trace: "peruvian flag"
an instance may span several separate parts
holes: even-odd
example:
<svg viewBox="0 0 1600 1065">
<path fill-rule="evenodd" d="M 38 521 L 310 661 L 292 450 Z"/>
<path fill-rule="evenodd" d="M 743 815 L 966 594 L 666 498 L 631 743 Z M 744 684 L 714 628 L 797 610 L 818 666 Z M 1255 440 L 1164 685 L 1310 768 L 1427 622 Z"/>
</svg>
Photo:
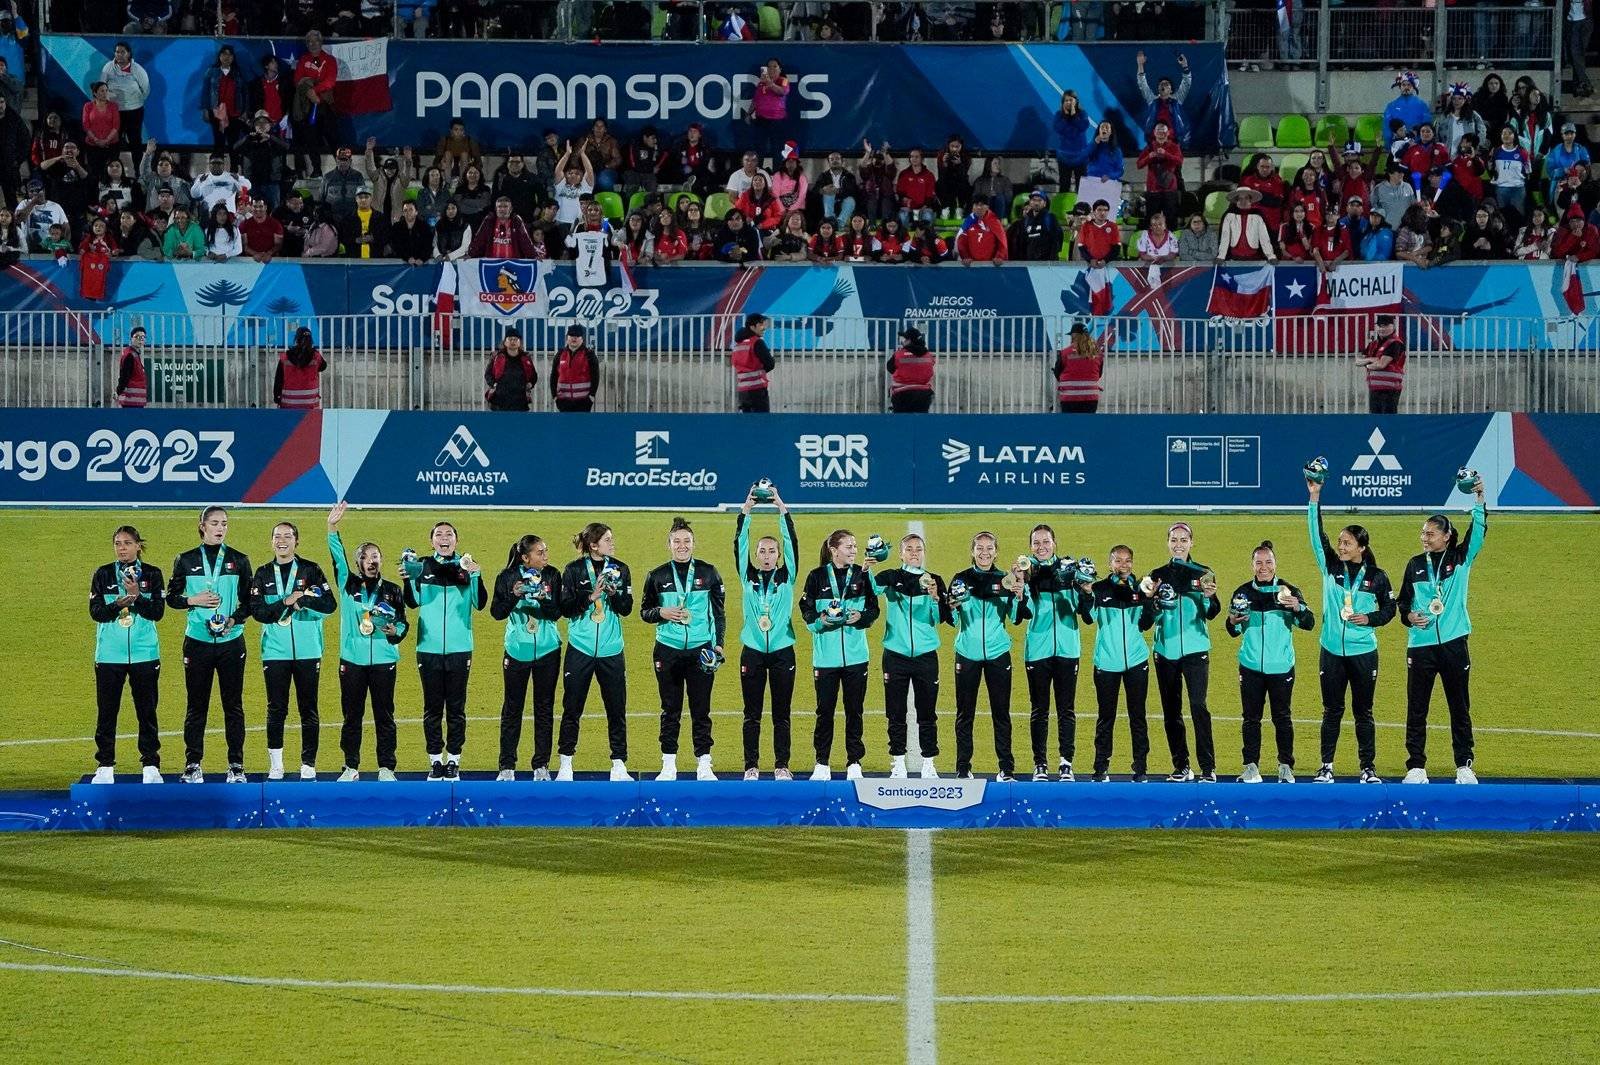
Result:
<svg viewBox="0 0 1600 1065">
<path fill-rule="evenodd" d="M 334 56 L 338 63 L 335 90 L 335 107 L 342 114 L 361 114 L 386 112 L 392 110 L 387 57 L 388 38 L 365 40 L 325 45 L 324 50 Z"/>
<path fill-rule="evenodd" d="M 440 276 L 435 296 L 436 305 L 433 328 L 434 336 L 441 348 L 450 348 L 452 344 L 453 315 L 455 310 L 458 279 L 457 266 L 453 261 L 446 260 L 442 265 Z"/>
<path fill-rule="evenodd" d="M 1250 319 L 1263 317 L 1270 307 L 1272 296 L 1273 268 L 1269 265 L 1250 268 L 1215 267 L 1207 311 L 1208 315 Z"/>
<path fill-rule="evenodd" d="M 1572 315 L 1582 315 L 1585 311 L 1585 298 L 1575 262 L 1570 258 L 1566 258 L 1563 264 L 1561 295 L 1564 303 Z"/>
<path fill-rule="evenodd" d="M 1091 267 L 1086 274 L 1089 296 L 1089 310 L 1091 315 L 1097 317 L 1109 316 L 1112 312 L 1113 304 L 1110 271 L 1110 267 L 1103 266 L 1099 267 Z"/>
</svg>

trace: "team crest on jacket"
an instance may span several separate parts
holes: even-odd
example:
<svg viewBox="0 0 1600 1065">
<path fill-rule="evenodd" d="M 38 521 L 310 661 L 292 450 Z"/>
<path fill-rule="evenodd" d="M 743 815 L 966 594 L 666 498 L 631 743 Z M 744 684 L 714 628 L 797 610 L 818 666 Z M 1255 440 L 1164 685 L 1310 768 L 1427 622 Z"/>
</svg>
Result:
<svg viewBox="0 0 1600 1065">
<path fill-rule="evenodd" d="M 522 312 L 526 306 L 536 303 L 538 298 L 535 288 L 535 265 L 534 261 L 485 259 L 478 262 L 480 290 L 477 298 L 482 303 L 492 307 L 502 315 L 511 316 Z"/>
</svg>

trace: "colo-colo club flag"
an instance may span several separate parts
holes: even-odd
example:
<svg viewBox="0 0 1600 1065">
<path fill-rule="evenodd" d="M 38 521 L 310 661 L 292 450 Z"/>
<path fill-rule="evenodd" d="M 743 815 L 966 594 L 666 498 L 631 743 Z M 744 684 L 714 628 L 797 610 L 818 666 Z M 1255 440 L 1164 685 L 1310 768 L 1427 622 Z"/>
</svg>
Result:
<svg viewBox="0 0 1600 1065">
<path fill-rule="evenodd" d="M 462 315 L 507 319 L 541 318 L 547 315 L 547 279 L 552 264 L 543 260 L 477 259 L 462 261 L 457 270 L 459 291 L 455 306 Z"/>
</svg>

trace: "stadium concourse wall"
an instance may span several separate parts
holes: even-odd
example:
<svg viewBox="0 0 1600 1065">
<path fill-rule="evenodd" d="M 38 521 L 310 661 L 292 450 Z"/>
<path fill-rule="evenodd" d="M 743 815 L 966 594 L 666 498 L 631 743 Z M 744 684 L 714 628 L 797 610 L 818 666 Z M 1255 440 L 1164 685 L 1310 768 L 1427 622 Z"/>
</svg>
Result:
<svg viewBox="0 0 1600 1065">
<path fill-rule="evenodd" d="M 351 411 L 0 409 L 0 506 L 163 506 L 213 503 L 326 506 L 342 498 L 356 505 L 422 508 L 718 509 L 741 502 L 751 481 L 771 476 L 792 504 L 819 509 L 1266 509 L 1304 506 L 1303 463 L 1318 453 L 1330 461 L 1325 504 L 1366 509 L 1428 510 L 1469 504 L 1454 485 L 1460 465 L 1481 471 L 1491 505 L 1501 509 L 1591 510 L 1600 496 L 1600 454 L 1593 445 L 1596 416 L 1500 414 L 1458 416 L 1099 416 L 557 415 Z"/>
</svg>

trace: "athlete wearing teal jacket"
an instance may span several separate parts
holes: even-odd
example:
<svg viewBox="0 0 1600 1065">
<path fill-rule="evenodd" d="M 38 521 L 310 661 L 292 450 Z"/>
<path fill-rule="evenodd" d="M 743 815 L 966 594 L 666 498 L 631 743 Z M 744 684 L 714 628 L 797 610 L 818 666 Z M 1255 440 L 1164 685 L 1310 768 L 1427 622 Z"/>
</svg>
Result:
<svg viewBox="0 0 1600 1065">
<path fill-rule="evenodd" d="M 266 699 L 266 726 L 269 763 L 268 780 L 283 777 L 283 732 L 291 683 L 294 688 L 301 726 L 301 778 L 314 779 L 320 735 L 319 687 L 321 662 L 324 650 L 323 621 L 337 607 L 337 600 L 318 565 L 297 555 L 298 529 L 292 522 L 279 522 L 272 530 L 273 560 L 256 571 L 251 591 L 253 617 L 261 626 L 261 642 Z"/>
<path fill-rule="evenodd" d="M 920 535 L 911 534 L 900 540 L 901 566 L 876 573 L 873 580 L 883 595 L 883 614 L 886 624 L 882 661 L 892 778 L 906 775 L 903 759 L 907 751 L 909 695 L 914 694 L 923 778 L 934 778 L 937 772 L 931 760 L 938 754 L 937 705 L 939 686 L 939 625 L 953 622 L 944 579 L 924 569 L 925 543 Z"/>
<path fill-rule="evenodd" d="M 1026 601 L 1027 570 L 1017 563 L 1009 573 L 993 566 L 998 544 L 992 536 L 980 533 L 973 541 L 973 565 L 951 577 L 951 588 L 965 587 L 965 595 L 951 604 L 952 622 L 958 631 L 955 638 L 956 738 L 956 774 L 959 779 L 972 776 L 973 730 L 980 684 L 986 687 L 989 698 L 999 781 L 1010 779 L 1015 772 L 1011 737 L 1010 706 L 1011 682 L 1011 640 L 1005 626 L 1019 624 L 1031 617 Z"/>
<path fill-rule="evenodd" d="M 670 559 L 647 575 L 641 602 L 640 619 L 656 626 L 656 641 L 651 653 L 661 701 L 659 741 L 663 760 L 663 779 L 675 779 L 683 703 L 688 702 L 693 752 L 698 761 L 697 778 L 713 778 L 709 758 L 713 743 L 710 708 L 716 666 L 721 660 L 725 630 L 725 591 L 721 576 L 712 564 L 693 557 L 694 538 L 690 523 L 678 517 L 669 534 Z M 703 655 L 709 651 L 715 664 L 707 663 Z"/>
<path fill-rule="evenodd" d="M 563 616 L 560 572 L 548 562 L 548 547 L 543 539 L 528 533 L 510 546 L 506 566 L 496 579 L 490 606 L 491 617 L 504 622 L 502 670 L 503 682 L 498 779 L 514 779 L 524 711 L 530 687 L 532 691 L 534 748 L 531 766 L 535 780 L 548 780 L 554 717 L 555 690 L 560 671 L 562 641 L 557 621 Z"/>
<path fill-rule="evenodd" d="M 1089 582 L 1079 576 L 1076 559 L 1058 556 L 1054 529 L 1041 523 L 1030 532 L 1031 558 L 1027 592 L 1030 615 L 1024 645 L 1024 664 L 1030 707 L 1030 737 L 1034 768 L 1033 780 L 1048 780 L 1049 769 L 1047 749 L 1053 695 L 1058 732 L 1058 780 L 1074 781 L 1073 763 L 1076 743 L 1076 692 L 1081 656 L 1079 602 L 1088 595 Z"/>
<path fill-rule="evenodd" d="M 1239 655 L 1244 770 L 1239 780 L 1248 783 L 1260 783 L 1259 767 L 1262 717 L 1269 699 L 1278 756 L 1278 781 L 1294 782 L 1292 699 L 1295 671 L 1294 629 L 1312 630 L 1315 620 L 1300 589 L 1278 577 L 1272 543 L 1263 542 L 1253 554 L 1254 579 L 1233 591 L 1226 627 L 1229 634 L 1241 640 Z"/>
<path fill-rule="evenodd" d="M 435 655 L 470 654 L 474 649 L 472 615 L 487 605 L 488 593 L 481 578 L 481 572 L 469 572 L 463 568 L 460 557 L 453 553 L 437 554 L 419 560 L 420 570 L 405 580 L 404 592 L 406 605 L 416 611 L 417 653 Z"/>
<path fill-rule="evenodd" d="M 1424 551 L 1407 563 L 1397 606 L 1404 624 L 1408 626 L 1407 655 L 1408 666 L 1406 743 L 1408 754 L 1406 783 L 1426 783 L 1426 721 L 1435 677 L 1442 682 L 1450 716 L 1452 745 L 1459 783 L 1477 783 L 1473 767 L 1474 740 L 1470 709 L 1468 636 L 1473 631 L 1467 603 L 1473 569 L 1486 539 L 1487 519 L 1483 485 L 1480 478 L 1475 487 L 1476 500 L 1464 538 L 1446 515 L 1436 514 L 1426 520 L 1420 537 Z"/>
<path fill-rule="evenodd" d="M 141 561 L 142 540 L 133 526 L 121 526 L 112 536 L 116 560 L 98 568 L 92 576 L 89 597 L 89 614 L 96 627 L 94 656 L 97 708 L 95 736 L 97 783 L 114 782 L 116 730 L 124 680 L 130 688 L 138 726 L 138 745 L 147 783 L 159 783 L 160 745 L 158 722 L 160 649 L 157 625 L 166 608 L 161 571 Z"/>
<path fill-rule="evenodd" d="M 486 607 L 488 596 L 477 561 L 458 553 L 458 533 L 452 523 L 440 521 L 430 531 L 431 556 L 403 563 L 405 603 L 416 611 L 417 659 L 423 694 L 423 732 L 430 763 L 430 780 L 456 780 L 459 776 L 459 764 L 467 728 L 466 704 L 474 644 L 471 614 Z"/>
<path fill-rule="evenodd" d="M 1109 766 L 1113 745 L 1113 730 L 1120 693 L 1126 691 L 1132 750 L 1132 779 L 1138 783 L 1146 779 L 1149 740 L 1145 709 L 1149 678 L 1149 651 L 1142 634 L 1154 624 L 1154 604 L 1141 590 L 1132 572 L 1133 553 L 1123 545 L 1110 552 L 1111 574 L 1091 585 L 1090 594 L 1079 601 L 1079 617 L 1097 628 L 1093 658 L 1097 713 L 1094 742 L 1094 781 L 1109 781 Z"/>
<path fill-rule="evenodd" d="M 982 568 L 971 566 L 951 577 L 952 588 L 959 581 L 966 586 L 967 596 L 951 608 L 951 623 L 956 629 L 954 648 L 958 657 L 980 662 L 1009 656 L 1012 641 L 1005 626 L 1019 624 L 1033 616 L 1023 597 L 1002 586 L 1008 572 L 991 566 Z"/>
<path fill-rule="evenodd" d="M 780 514 L 778 544 L 778 561 L 773 569 L 765 570 L 750 562 L 750 515 L 744 512 L 737 515 L 734 548 L 737 570 L 745 577 L 740 586 L 743 622 L 739 635 L 741 647 L 770 655 L 794 646 L 796 638 L 792 617 L 795 603 L 794 584 L 794 567 L 797 563 L 796 539 L 793 520 L 785 508 Z M 764 627 L 761 623 L 763 616 L 769 621 Z"/>
<path fill-rule="evenodd" d="M 580 554 L 562 570 L 562 609 L 568 620 L 568 647 L 563 672 L 563 705 L 558 741 L 560 759 L 557 780 L 572 780 L 571 760 L 576 749 L 582 712 L 591 683 L 598 682 L 605 711 L 612 766 L 611 780 L 633 780 L 627 772 L 627 692 L 621 620 L 633 612 L 634 598 L 630 567 L 613 556 L 614 534 L 604 523 L 590 523 L 573 541 Z"/>
<path fill-rule="evenodd" d="M 1154 636 L 1154 669 L 1163 718 L 1163 726 L 1174 769 L 1168 781 L 1183 782 L 1196 779 L 1196 767 L 1201 782 L 1215 782 L 1215 756 L 1212 720 L 1209 711 L 1209 661 L 1211 645 L 1207 623 L 1220 612 L 1214 572 L 1192 559 L 1193 531 L 1187 522 L 1176 522 L 1168 528 L 1169 561 L 1151 572 L 1144 587 L 1157 594 Z M 1188 732 L 1182 711 L 1186 691 L 1194 732 L 1194 757 L 1199 766 L 1191 768 Z"/>
<path fill-rule="evenodd" d="M 1270 580 L 1245 582 L 1235 590 L 1231 601 L 1249 602 L 1243 613 L 1231 608 L 1225 625 L 1230 635 L 1241 640 L 1238 658 L 1241 667 L 1260 673 L 1275 675 L 1292 673 L 1296 665 L 1293 633 L 1296 628 L 1311 631 L 1316 620 L 1298 587 L 1275 578 Z M 1286 591 L 1292 598 L 1292 605 L 1286 606 L 1279 598 Z"/>
<path fill-rule="evenodd" d="M 340 779 L 359 780 L 363 723 L 370 694 L 380 780 L 392 779 L 397 764 L 394 695 L 401 644 L 409 629 L 403 588 L 382 578 L 382 553 L 375 543 L 360 544 L 353 568 L 337 526 L 347 508 L 340 502 L 329 515 L 328 544 L 340 600 L 339 683 L 343 721 L 340 738 L 345 770 Z"/>
<path fill-rule="evenodd" d="M 790 767 L 792 698 L 796 668 L 795 651 L 796 635 L 793 623 L 795 575 L 798 562 L 794 524 L 787 507 L 774 491 L 774 504 L 779 509 L 778 535 L 757 538 L 756 561 L 752 562 L 750 545 L 751 511 L 756 504 L 753 488 L 736 518 L 734 543 L 735 571 L 741 574 L 742 623 L 739 668 L 743 713 L 742 734 L 745 774 L 759 776 L 760 731 L 767 689 L 771 688 L 774 766 L 774 779 L 793 779 Z"/>
<path fill-rule="evenodd" d="M 860 772 L 859 766 L 864 754 L 864 708 L 869 652 L 866 632 L 877 619 L 880 607 L 868 570 L 856 564 L 857 539 L 846 530 L 837 530 L 822 544 L 819 566 L 807 575 L 799 605 L 802 618 L 813 635 L 813 676 L 817 702 L 817 714 L 813 742 L 817 760 L 811 779 L 824 780 L 831 776 L 830 762 L 835 711 L 842 690 L 844 709 L 847 777 Z"/>
</svg>

